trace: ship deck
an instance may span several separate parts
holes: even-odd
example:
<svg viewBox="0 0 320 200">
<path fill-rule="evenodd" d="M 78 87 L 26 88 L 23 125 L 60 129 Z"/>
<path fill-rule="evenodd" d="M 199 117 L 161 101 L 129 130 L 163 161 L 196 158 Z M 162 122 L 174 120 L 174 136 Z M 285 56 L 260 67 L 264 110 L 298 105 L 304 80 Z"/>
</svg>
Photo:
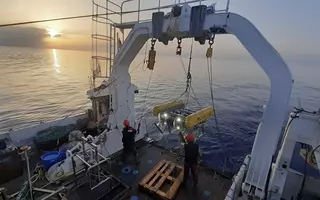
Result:
<svg viewBox="0 0 320 200">
<path fill-rule="evenodd" d="M 134 165 L 133 159 L 127 159 L 127 165 L 119 165 L 120 151 L 113 156 L 111 164 L 111 171 L 109 166 L 103 166 L 114 178 L 114 183 L 118 182 L 115 187 L 106 195 L 99 199 L 130 199 L 134 196 L 139 199 L 158 199 L 157 197 L 144 191 L 139 188 L 139 183 L 160 160 L 166 159 L 182 166 L 183 166 L 183 160 L 181 159 L 177 160 L 177 156 L 175 156 L 171 153 L 156 145 L 151 145 L 141 141 L 137 144 L 138 158 L 141 163 L 137 166 Z M 199 182 L 197 186 L 193 186 L 190 180 L 186 185 L 181 186 L 175 198 L 177 200 L 182 200 L 195 199 L 199 200 L 206 199 L 215 200 L 224 199 L 232 182 L 229 178 L 218 174 L 214 170 L 204 166 L 200 166 L 199 171 Z M 85 184 L 80 187 L 78 187 L 68 192 L 67 199 L 71 200 L 74 199 L 95 199 L 93 191 L 90 191 L 89 184 Z M 21 185 L 26 179 L 27 176 L 25 172 L 23 176 L 13 180 L 12 181 L 1 186 L 7 188 L 9 194 L 18 190 Z M 129 173 L 125 174 L 121 171 L 125 167 L 130 167 L 132 171 L 134 170 L 138 170 L 138 174 Z M 31 163 L 35 163 L 34 159 Z M 189 179 L 191 179 L 190 175 Z"/>
</svg>

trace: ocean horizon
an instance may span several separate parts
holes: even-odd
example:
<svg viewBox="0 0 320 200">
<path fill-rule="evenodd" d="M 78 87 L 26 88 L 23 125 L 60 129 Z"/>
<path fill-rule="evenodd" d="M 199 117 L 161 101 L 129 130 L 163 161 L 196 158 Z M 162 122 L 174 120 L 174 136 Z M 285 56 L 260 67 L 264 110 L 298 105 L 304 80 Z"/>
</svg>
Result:
<svg viewBox="0 0 320 200">
<path fill-rule="evenodd" d="M 68 115 L 72 112 L 76 114 L 84 112 L 86 108 L 90 108 L 86 94 L 89 87 L 90 65 L 91 51 L 27 48 L 0 46 L 0 134 L 11 130 L 15 130 L 58 119 Z M 240 57 L 224 54 L 218 51 L 213 60 L 213 87 L 216 113 L 220 130 L 218 134 L 213 117 L 206 123 L 205 130 L 206 135 L 199 141 L 203 152 L 203 160 L 213 166 L 220 168 L 226 168 L 230 171 L 237 170 L 244 156 L 250 153 L 254 139 L 255 133 L 262 116 L 263 108 L 269 96 L 269 82 L 267 77 L 259 66 L 247 53 Z M 140 92 L 135 97 L 135 108 L 138 116 L 145 108 L 150 112 L 155 105 L 175 99 L 184 92 L 186 85 L 186 77 L 181 62 L 188 67 L 188 48 L 186 48 L 182 57 L 175 56 L 175 50 L 170 49 L 173 54 L 157 52 L 156 64 L 152 77 L 146 101 L 145 94 L 150 74 L 144 64 L 131 73 L 132 82 L 138 86 Z M 297 105 L 299 97 L 304 108 L 310 110 L 318 110 L 320 106 L 320 81 L 318 77 L 320 70 L 318 58 L 310 56 L 298 58 L 294 56 L 285 56 L 285 60 L 291 70 L 294 81 L 288 116 L 292 107 Z M 190 100 L 190 107 L 195 109 L 212 105 L 210 94 L 206 60 L 204 56 L 206 47 L 202 47 L 203 52 L 197 50 L 192 61 L 191 73 L 193 78 L 192 83 L 196 98 L 200 105 L 193 99 Z M 130 66 L 131 70 L 144 59 L 144 53 L 140 53 Z M 160 135 L 155 128 L 150 128 L 150 134 L 156 138 Z M 151 123 L 157 119 L 149 114 L 146 118 Z M 179 142 L 174 138 L 169 138 L 172 143 Z M 226 166 L 224 161 L 228 157 Z"/>
</svg>

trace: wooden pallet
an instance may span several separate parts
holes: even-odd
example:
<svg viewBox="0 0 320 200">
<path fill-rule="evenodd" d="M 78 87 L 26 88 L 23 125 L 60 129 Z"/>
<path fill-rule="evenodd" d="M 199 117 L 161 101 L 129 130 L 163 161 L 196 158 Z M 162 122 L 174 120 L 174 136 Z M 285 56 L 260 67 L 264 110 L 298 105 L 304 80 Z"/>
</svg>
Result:
<svg viewBox="0 0 320 200">
<path fill-rule="evenodd" d="M 184 170 L 182 166 L 177 165 L 170 161 L 164 160 L 159 161 L 154 167 L 139 183 L 140 187 L 152 193 L 157 195 L 161 198 L 167 200 L 171 200 L 175 197 L 182 182 L 183 178 L 183 174 Z"/>
</svg>

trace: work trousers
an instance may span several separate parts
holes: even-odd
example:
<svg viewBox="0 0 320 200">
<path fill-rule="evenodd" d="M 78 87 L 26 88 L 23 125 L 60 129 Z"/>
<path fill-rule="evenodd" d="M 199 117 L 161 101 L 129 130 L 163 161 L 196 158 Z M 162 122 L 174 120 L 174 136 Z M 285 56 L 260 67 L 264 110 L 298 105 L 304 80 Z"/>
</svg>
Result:
<svg viewBox="0 0 320 200">
<path fill-rule="evenodd" d="M 136 163 L 138 163 L 137 156 L 137 152 L 134 146 L 125 146 L 125 144 L 123 149 L 122 156 L 122 162 L 125 163 L 126 163 L 126 159 L 128 155 L 133 155 L 134 157 L 135 164 Z"/>
<path fill-rule="evenodd" d="M 184 182 L 186 182 L 188 178 L 190 170 L 191 168 L 192 178 L 193 176 L 193 181 L 196 185 L 198 182 L 198 165 L 197 163 L 193 164 L 185 163 L 184 166 Z"/>
</svg>

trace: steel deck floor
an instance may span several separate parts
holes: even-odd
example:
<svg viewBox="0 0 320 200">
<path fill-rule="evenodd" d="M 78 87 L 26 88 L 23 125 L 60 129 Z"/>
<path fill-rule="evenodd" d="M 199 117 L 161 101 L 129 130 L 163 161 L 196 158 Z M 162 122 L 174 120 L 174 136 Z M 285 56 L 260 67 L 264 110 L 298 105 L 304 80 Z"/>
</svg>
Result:
<svg viewBox="0 0 320 200">
<path fill-rule="evenodd" d="M 138 166 L 132 165 L 124 165 L 120 166 L 117 164 L 112 165 L 112 174 L 116 175 L 124 182 L 132 188 L 128 193 L 128 197 L 125 199 L 130 199 L 131 196 L 136 196 L 140 199 L 156 199 L 155 196 L 150 195 L 144 191 L 139 190 L 139 183 L 159 161 L 164 159 L 169 160 L 183 166 L 183 160 L 177 161 L 177 157 L 167 152 L 163 153 L 163 149 L 155 146 L 149 147 L 148 145 L 144 145 L 138 149 L 138 158 L 140 159 L 140 163 Z M 200 167 L 199 172 L 199 183 L 195 188 L 192 184 L 192 178 L 190 173 L 188 184 L 185 186 L 181 186 L 179 191 L 175 199 L 178 200 L 199 200 L 206 199 L 215 200 L 224 199 L 232 183 L 232 181 L 222 176 L 218 175 L 211 169 L 204 167 Z M 134 173 L 124 174 L 122 172 L 122 168 L 128 166 L 133 170 L 137 170 L 140 172 L 136 175 L 132 174 Z M 206 197 L 204 194 L 205 191 L 209 191 L 211 195 Z M 132 158 L 130 163 L 134 163 Z M 128 164 L 130 161 L 128 158 Z"/>
<path fill-rule="evenodd" d="M 137 143 L 138 157 L 141 163 L 137 166 L 134 165 L 133 158 L 128 158 L 127 161 L 128 165 L 120 165 L 118 161 L 120 157 L 120 152 L 113 156 L 111 168 L 111 174 L 119 181 L 118 186 L 111 192 L 114 194 L 110 194 L 100 199 L 106 199 L 110 200 L 122 191 L 124 191 L 125 195 L 120 195 L 118 199 L 129 199 L 133 196 L 137 196 L 139 200 L 158 199 L 156 196 L 151 195 L 146 192 L 139 189 L 139 183 L 159 161 L 164 159 L 169 160 L 183 166 L 183 160 L 177 161 L 177 157 L 168 152 L 163 152 L 163 148 L 155 146 L 151 146 L 144 142 Z M 232 182 L 231 180 L 223 176 L 216 174 L 214 170 L 202 166 L 199 170 L 199 183 L 195 188 L 191 182 L 191 173 L 187 186 L 181 186 L 175 200 L 217 200 L 224 199 Z M 88 188 L 88 184 L 83 186 L 78 188 L 71 192 L 66 198 L 70 200 L 83 199 L 94 199 L 95 194 Z M 17 191 L 26 179 L 26 169 L 24 175 L 5 184 L 0 187 L 7 187 L 9 195 L 10 194 Z M 121 172 L 124 167 L 129 167 L 133 170 L 128 175 Z M 138 170 L 140 172 L 135 175 L 132 172 L 134 170 Z M 205 191 L 210 193 L 210 196 L 203 195 Z M 36 161 L 32 161 L 34 164 Z"/>
</svg>

